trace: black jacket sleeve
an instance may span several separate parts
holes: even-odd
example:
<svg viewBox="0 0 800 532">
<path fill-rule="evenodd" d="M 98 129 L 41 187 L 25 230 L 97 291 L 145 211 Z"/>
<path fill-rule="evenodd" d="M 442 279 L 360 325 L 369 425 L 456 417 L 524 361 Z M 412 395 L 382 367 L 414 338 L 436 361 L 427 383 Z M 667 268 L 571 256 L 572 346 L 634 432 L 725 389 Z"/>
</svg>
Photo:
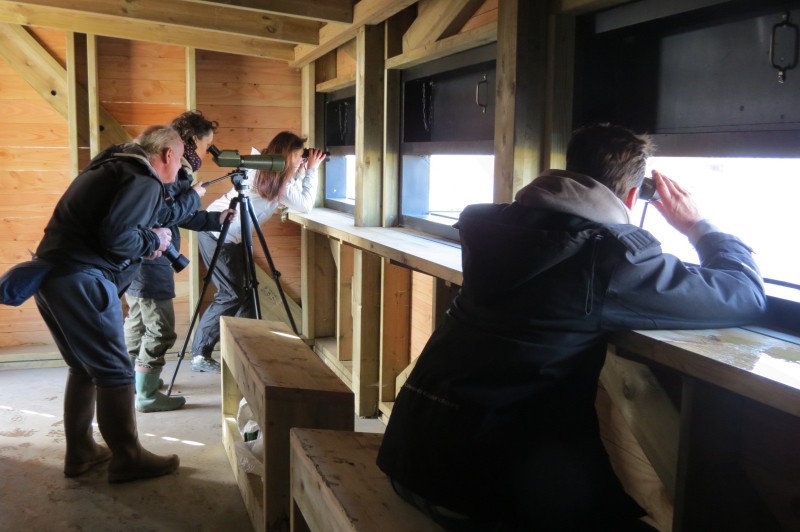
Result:
<svg viewBox="0 0 800 532">
<path fill-rule="evenodd" d="M 159 214 L 159 222 L 162 227 L 169 227 L 180 224 L 183 220 L 192 216 L 201 208 L 201 200 L 197 193 L 192 189 L 192 177 L 184 166 L 179 171 L 175 182 L 168 187 L 168 197 L 163 208 Z"/>
<path fill-rule="evenodd" d="M 152 214 L 158 211 L 162 201 L 163 187 L 157 179 L 147 176 L 129 174 L 122 178 L 120 186 L 104 218 L 98 226 L 98 243 L 103 253 L 123 259 L 147 256 L 158 248 L 159 240 L 156 234 L 150 230 L 157 218 Z"/>
<path fill-rule="evenodd" d="M 765 311 L 767 302 L 762 280 L 750 248 L 733 235 L 716 232 L 702 236 L 696 247 L 701 260 L 700 267 L 688 267 L 675 256 L 662 253 L 658 242 L 653 239 L 656 245 L 626 245 L 622 238 L 625 258 L 617 263 L 610 276 L 604 300 L 601 323 L 605 329 L 693 329 L 730 327 L 753 323 Z"/>
<path fill-rule="evenodd" d="M 220 231 L 222 226 L 220 220 L 221 212 L 215 211 L 206 211 L 202 210 L 194 213 L 181 221 L 178 225 L 183 228 L 195 231 Z"/>
</svg>

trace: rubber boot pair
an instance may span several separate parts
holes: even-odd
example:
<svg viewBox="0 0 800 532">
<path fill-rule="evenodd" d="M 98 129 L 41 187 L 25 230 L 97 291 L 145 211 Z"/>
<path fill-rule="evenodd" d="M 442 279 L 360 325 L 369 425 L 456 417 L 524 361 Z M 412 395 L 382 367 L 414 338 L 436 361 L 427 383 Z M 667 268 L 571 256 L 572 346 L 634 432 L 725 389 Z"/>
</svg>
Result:
<svg viewBox="0 0 800 532">
<path fill-rule="evenodd" d="M 144 449 L 139 442 L 134 409 L 134 385 L 127 385 L 111 388 L 97 387 L 97 417 L 100 431 L 113 454 L 108 469 L 108 482 L 119 483 L 160 476 L 174 472 L 179 466 L 180 461 L 178 455 L 158 456 Z"/>
<path fill-rule="evenodd" d="M 65 392 L 64 407 L 64 429 L 66 441 L 66 451 L 64 469 L 65 477 L 73 477 L 83 474 L 96 465 L 106 462 L 112 458 L 112 454 L 109 449 L 96 443 L 92 434 L 92 422 L 95 412 L 96 388 L 90 376 L 85 374 L 78 374 L 70 372 L 68 376 Z"/>
<path fill-rule="evenodd" d="M 158 391 L 160 387 L 163 383 L 160 378 L 161 368 L 148 368 L 141 366 L 136 366 L 135 371 L 135 389 L 136 397 L 135 404 L 136 410 L 143 413 L 175 410 L 180 408 L 184 405 L 186 401 L 184 397 L 176 396 L 168 396 Z"/>
</svg>

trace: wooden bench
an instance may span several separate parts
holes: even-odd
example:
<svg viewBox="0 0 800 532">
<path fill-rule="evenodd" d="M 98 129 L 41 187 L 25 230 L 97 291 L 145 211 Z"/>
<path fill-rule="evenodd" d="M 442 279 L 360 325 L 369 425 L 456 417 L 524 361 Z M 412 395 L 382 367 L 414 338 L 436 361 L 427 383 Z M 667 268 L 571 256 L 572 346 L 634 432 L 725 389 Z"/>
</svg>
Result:
<svg viewBox="0 0 800 532">
<path fill-rule="evenodd" d="M 289 463 L 289 431 L 291 427 L 303 427 L 354 430 L 354 395 L 347 387 L 303 341 L 284 323 L 223 316 L 221 320 L 221 359 L 223 443 L 255 530 L 275 532 L 289 530 L 290 486 Z M 263 435 L 263 453 L 264 477 L 246 472 L 237 459 L 236 442 L 242 442 L 236 419 L 242 396 L 246 399 Z"/>
<path fill-rule="evenodd" d="M 291 453 L 291 530 L 297 532 L 327 532 L 352 531 L 375 532 L 442 531 L 439 526 L 395 493 L 387 477 L 376 465 L 376 458 L 383 434 L 346 431 L 292 428 L 290 437 Z"/>
</svg>

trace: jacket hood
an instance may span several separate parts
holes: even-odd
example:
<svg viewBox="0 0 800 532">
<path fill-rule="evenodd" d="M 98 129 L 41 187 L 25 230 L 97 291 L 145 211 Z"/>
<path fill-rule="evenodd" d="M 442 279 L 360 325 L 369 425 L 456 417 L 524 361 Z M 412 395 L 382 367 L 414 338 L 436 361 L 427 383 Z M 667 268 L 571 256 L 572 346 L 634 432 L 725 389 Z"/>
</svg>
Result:
<svg viewBox="0 0 800 532">
<path fill-rule="evenodd" d="M 150 175 L 161 182 L 161 180 L 157 173 L 150 163 L 143 149 L 137 143 L 128 143 L 126 144 L 113 145 L 100 152 L 89 164 L 87 169 L 91 169 L 97 167 L 110 160 L 115 159 L 123 161 L 130 161 L 144 166 Z"/>
<path fill-rule="evenodd" d="M 588 176 L 572 172 L 550 170 L 519 191 L 513 204 L 485 204 L 468 206 L 462 213 L 457 225 L 461 236 L 465 291 L 478 300 L 486 302 L 511 293 L 535 277 L 578 254 L 603 224 L 629 224 L 628 208 L 608 188 Z"/>
<path fill-rule="evenodd" d="M 548 170 L 518 192 L 515 197 L 516 201 L 525 206 L 575 215 L 595 222 L 613 224 L 630 223 L 630 210 L 609 188 L 587 175 L 563 170 Z"/>
</svg>

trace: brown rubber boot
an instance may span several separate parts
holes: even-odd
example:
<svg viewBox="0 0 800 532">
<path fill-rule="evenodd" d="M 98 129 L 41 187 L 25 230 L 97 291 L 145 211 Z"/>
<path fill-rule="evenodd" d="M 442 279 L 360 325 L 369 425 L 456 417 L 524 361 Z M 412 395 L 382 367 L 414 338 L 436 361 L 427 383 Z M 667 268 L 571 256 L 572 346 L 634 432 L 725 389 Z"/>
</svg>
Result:
<svg viewBox="0 0 800 532">
<path fill-rule="evenodd" d="M 93 467 L 111 459 L 112 455 L 111 450 L 97 444 L 93 437 L 92 422 L 95 411 L 96 388 L 90 376 L 85 374 L 77 374 L 70 371 L 66 385 L 64 403 L 64 429 L 66 440 L 66 450 L 64 470 L 65 477 L 73 477 L 83 474 Z"/>
<path fill-rule="evenodd" d="M 110 388 L 97 387 L 97 414 L 100 430 L 113 455 L 108 471 L 109 483 L 119 483 L 160 476 L 171 473 L 179 467 L 179 459 L 178 455 L 159 456 L 143 449 L 138 439 L 134 406 L 134 385 L 127 385 Z"/>
</svg>

